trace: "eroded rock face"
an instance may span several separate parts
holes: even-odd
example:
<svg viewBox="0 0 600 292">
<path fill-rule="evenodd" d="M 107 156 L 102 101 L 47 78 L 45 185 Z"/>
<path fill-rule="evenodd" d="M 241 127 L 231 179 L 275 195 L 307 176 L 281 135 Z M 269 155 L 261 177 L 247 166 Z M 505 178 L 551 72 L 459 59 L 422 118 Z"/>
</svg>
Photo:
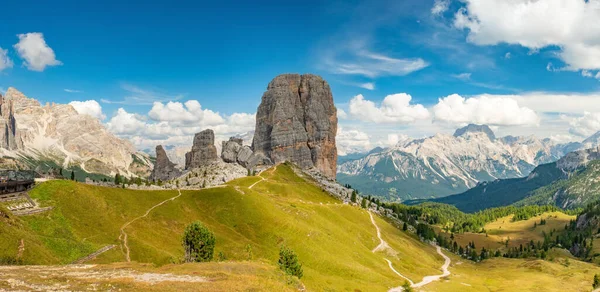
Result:
<svg viewBox="0 0 600 292">
<path fill-rule="evenodd" d="M 321 77 L 314 75 L 285 74 L 276 77 L 270 82 L 257 111 L 255 133 L 252 148 L 256 155 L 261 154 L 275 163 L 286 161 L 291 161 L 303 168 L 315 167 L 328 177 L 335 178 L 336 170 L 337 152 L 335 138 L 337 130 L 337 113 L 329 85 Z"/>
<path fill-rule="evenodd" d="M 165 150 L 161 144 L 156 147 L 156 161 L 154 165 L 154 168 L 151 175 L 151 179 L 157 181 L 157 180 L 166 181 L 170 180 L 177 177 L 181 175 L 181 172 L 176 168 L 176 164 L 172 163 L 169 159 Z"/>
<path fill-rule="evenodd" d="M 198 167 L 208 165 L 220 160 L 217 154 L 217 150 L 214 144 L 215 137 L 214 135 L 214 131 L 210 129 L 207 129 L 195 135 L 192 148 L 190 152 L 186 153 L 185 158 L 185 169 L 189 169 L 198 168 Z"/>
<path fill-rule="evenodd" d="M 2 148 L 10 150 L 14 150 L 22 148 L 22 143 L 17 143 L 21 139 L 17 140 L 16 121 L 13 108 L 13 100 L 5 98 L 0 94 L 0 148 Z"/>
</svg>

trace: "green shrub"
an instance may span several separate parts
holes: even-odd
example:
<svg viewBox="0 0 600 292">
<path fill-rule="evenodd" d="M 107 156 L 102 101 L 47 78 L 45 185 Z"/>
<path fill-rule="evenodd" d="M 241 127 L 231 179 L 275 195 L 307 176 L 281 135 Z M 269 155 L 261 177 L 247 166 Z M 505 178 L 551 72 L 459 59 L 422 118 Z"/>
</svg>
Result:
<svg viewBox="0 0 600 292">
<path fill-rule="evenodd" d="M 303 274 L 302 266 L 299 262 L 296 253 L 292 250 L 284 246 L 280 248 L 279 258 L 278 262 L 280 269 L 284 271 L 287 275 L 297 276 L 298 278 L 302 278 Z"/>
<path fill-rule="evenodd" d="M 186 227 L 183 238 L 182 243 L 185 250 L 185 262 L 207 262 L 213 259 L 215 243 L 215 237 L 213 233 L 199 221 L 196 221 Z"/>
</svg>

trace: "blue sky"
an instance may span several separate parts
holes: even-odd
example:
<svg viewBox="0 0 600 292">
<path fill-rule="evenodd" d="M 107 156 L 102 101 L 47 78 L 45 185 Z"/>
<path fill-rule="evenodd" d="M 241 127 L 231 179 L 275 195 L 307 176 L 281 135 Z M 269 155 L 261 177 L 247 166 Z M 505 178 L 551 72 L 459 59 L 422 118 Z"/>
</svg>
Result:
<svg viewBox="0 0 600 292">
<path fill-rule="evenodd" d="M 487 122 L 503 134 L 535 134 L 544 137 L 553 135 L 575 141 L 596 130 L 595 109 L 600 109 L 592 97 L 600 91 L 600 33 L 576 31 L 580 17 L 591 29 L 597 26 L 600 16 L 590 6 L 599 5 L 597 0 L 542 0 L 551 6 L 546 14 L 567 30 L 561 30 L 531 16 L 541 8 L 529 4 L 520 15 L 502 1 L 219 1 L 219 3 L 201 3 L 197 1 L 4 1 L 0 45 L 5 51 L 4 66 L 0 65 L 0 91 L 12 86 L 44 102 L 97 101 L 105 118 L 103 122 L 117 134 L 137 141 L 138 147 L 149 147 L 154 141 L 183 145 L 197 127 L 218 124 L 219 121 L 181 120 L 159 114 L 152 102 L 179 102 L 185 112 L 193 111 L 183 103 L 196 99 L 203 109 L 219 115 L 225 124 L 223 135 L 246 130 L 244 127 L 238 129 L 232 115 L 236 113 L 253 114 L 268 83 L 278 73 L 314 73 L 323 76 L 331 85 L 335 102 L 345 115 L 339 122 L 348 137 L 348 152 L 383 144 L 389 137 L 407 135 L 416 137 L 449 131 L 467 122 Z M 469 115 L 457 120 L 438 114 L 444 104 L 454 117 L 456 111 L 493 109 L 488 104 L 505 106 L 498 98 L 512 96 L 518 104 L 506 111 L 531 109 L 536 116 L 516 123 L 509 113 L 491 119 Z M 26 59 L 27 50 L 35 50 L 35 44 L 19 51 L 20 34 L 40 33 L 41 38 L 55 55 L 37 66 Z M 181 138 L 174 140 L 156 133 L 146 133 L 139 129 L 163 123 L 166 132 L 167 126 L 181 129 Z M 369 114 L 352 112 L 351 101 L 361 94 L 366 107 L 373 106 L 373 115 L 390 114 L 388 119 L 373 118 Z M 581 98 L 590 105 L 563 111 L 560 102 Z M 120 118 L 137 120 L 132 122 L 132 129 L 116 130 L 115 123 L 123 120 L 110 120 L 121 112 Z M 464 99 L 464 103 L 442 104 L 436 112 L 440 100 L 456 93 Z M 529 19 L 511 27 L 496 16 L 506 9 L 506 19 Z M 555 108 L 543 105 L 548 96 L 563 95 Z M 409 104 L 404 104 L 406 97 L 394 96 L 387 104 L 382 102 L 387 95 L 410 94 Z M 419 104 L 430 113 L 420 115 L 413 112 Z M 466 105 L 471 97 L 478 104 L 472 107 L 456 108 Z M 572 128 L 585 125 L 590 129 L 580 133 Z M 141 142 L 143 136 L 155 136 L 154 140 Z"/>
</svg>

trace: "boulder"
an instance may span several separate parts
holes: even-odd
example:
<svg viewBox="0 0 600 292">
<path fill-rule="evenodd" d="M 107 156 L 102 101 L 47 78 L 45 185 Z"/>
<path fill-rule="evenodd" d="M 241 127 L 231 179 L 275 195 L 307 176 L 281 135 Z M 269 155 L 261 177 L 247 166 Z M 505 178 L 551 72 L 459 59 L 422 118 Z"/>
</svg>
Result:
<svg viewBox="0 0 600 292">
<path fill-rule="evenodd" d="M 207 129 L 195 135 L 192 148 L 190 152 L 186 153 L 185 158 L 185 169 L 192 169 L 211 164 L 220 160 L 217 154 L 217 150 L 214 144 L 215 136 L 213 130 Z"/>
<path fill-rule="evenodd" d="M 290 161 L 305 169 L 314 167 L 329 178 L 335 178 L 336 173 L 337 151 L 335 139 L 337 131 L 337 110 L 333 102 L 333 97 L 328 83 L 320 77 L 315 75 L 284 74 L 276 77 L 270 82 L 258 108 L 256 118 L 256 125 L 252 148 L 256 155 L 252 158 L 252 162 L 267 161 L 267 159 L 275 163 Z"/>
</svg>

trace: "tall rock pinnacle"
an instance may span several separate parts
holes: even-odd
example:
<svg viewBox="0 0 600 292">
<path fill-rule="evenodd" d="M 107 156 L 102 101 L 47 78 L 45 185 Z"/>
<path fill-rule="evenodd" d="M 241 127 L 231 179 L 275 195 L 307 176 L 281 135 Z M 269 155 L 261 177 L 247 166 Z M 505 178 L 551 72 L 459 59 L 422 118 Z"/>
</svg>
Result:
<svg viewBox="0 0 600 292">
<path fill-rule="evenodd" d="M 303 168 L 315 167 L 328 177 L 335 178 L 336 172 L 337 151 L 335 138 L 337 131 L 337 110 L 333 102 L 332 94 L 328 83 L 318 76 L 309 74 L 302 75 L 296 74 L 284 74 L 276 77 L 270 82 L 257 111 L 255 133 L 252 147 L 255 153 L 262 153 L 276 163 L 286 161 L 294 162 Z"/>
<path fill-rule="evenodd" d="M 201 166 L 207 165 L 219 160 L 216 147 L 214 143 L 215 139 L 214 131 L 211 129 L 207 129 L 195 134 L 192 148 L 190 152 L 186 153 L 185 158 L 185 169 L 197 168 Z"/>
</svg>

